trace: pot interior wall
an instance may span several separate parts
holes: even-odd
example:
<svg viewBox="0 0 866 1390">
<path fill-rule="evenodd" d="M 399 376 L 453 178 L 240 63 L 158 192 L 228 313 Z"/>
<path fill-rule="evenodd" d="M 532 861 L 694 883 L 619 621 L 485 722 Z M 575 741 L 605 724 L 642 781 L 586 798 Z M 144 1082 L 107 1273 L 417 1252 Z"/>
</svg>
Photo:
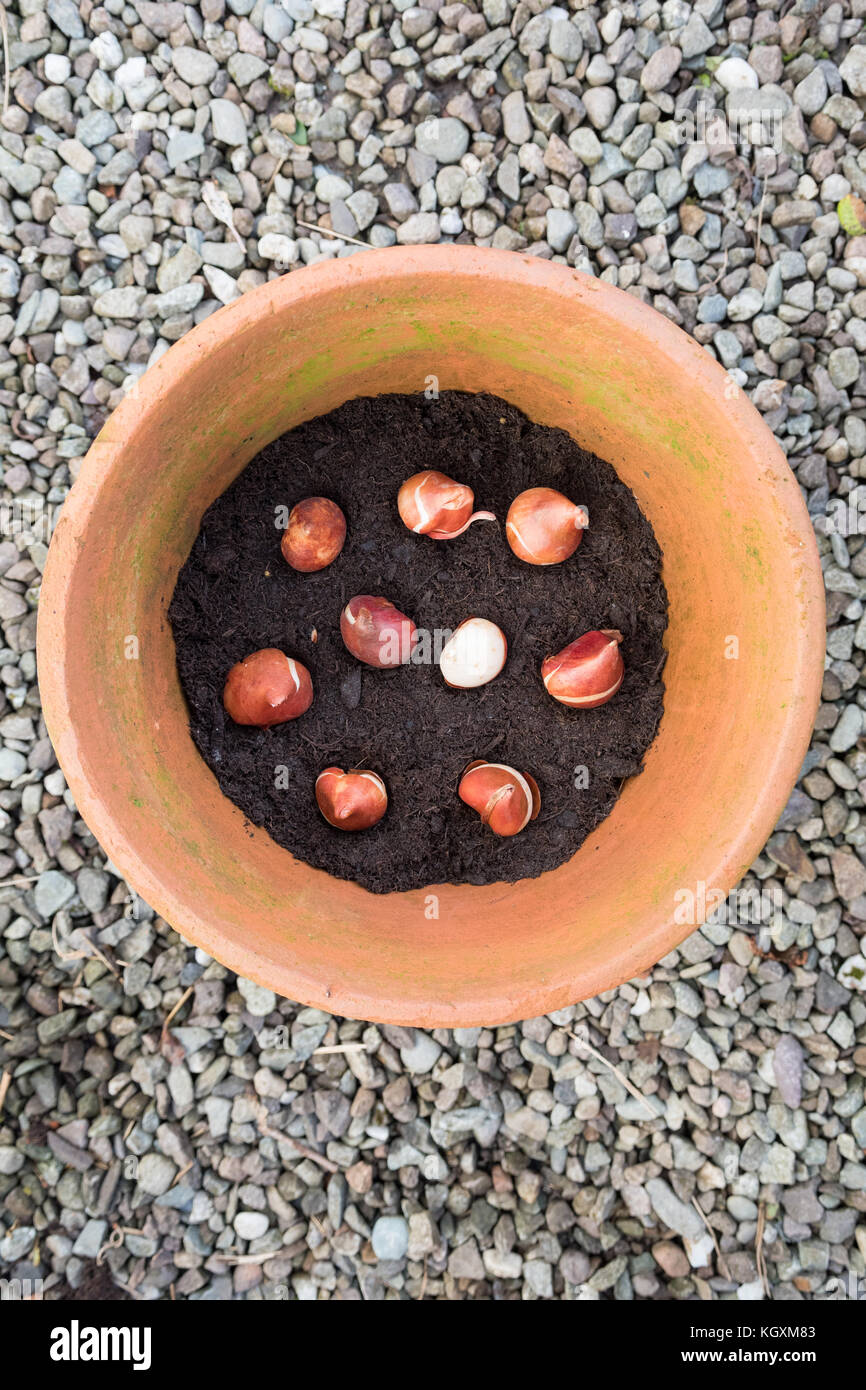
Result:
<svg viewBox="0 0 866 1390">
<path fill-rule="evenodd" d="M 500 275 L 425 273 L 365 276 L 322 277 L 319 287 L 287 285 L 260 311 L 256 292 L 231 308 L 237 327 L 225 341 L 216 315 L 151 369 L 140 405 L 130 400 L 108 421 L 85 466 L 80 489 L 94 495 L 104 461 L 122 444 L 125 467 L 109 470 L 81 533 L 73 509 L 57 528 L 59 549 L 87 542 L 94 564 L 75 568 L 67 606 L 66 678 L 72 723 L 112 747 L 112 765 L 96 767 L 80 737 L 78 776 L 97 782 L 102 810 L 117 828 L 100 836 L 155 908 L 222 960 L 299 998 L 358 1016 L 440 1024 L 497 1021 L 563 1005 L 638 972 L 668 950 L 679 894 L 703 882 L 726 890 L 748 865 L 767 822 L 767 794 L 779 809 L 789 788 L 776 785 L 776 734 L 796 707 L 807 727 L 816 697 L 813 669 L 779 659 L 795 624 L 815 621 L 808 555 L 791 524 L 797 485 L 778 468 L 770 436 L 732 388 L 726 400 L 717 369 L 697 343 L 684 371 L 682 338 L 622 294 L 613 320 L 607 289 L 577 274 L 568 295 L 512 258 Z M 441 887 L 380 899 L 296 862 L 224 798 L 189 738 L 165 609 L 205 509 L 261 447 L 284 430 L 362 394 L 423 391 L 433 376 L 441 389 L 494 391 L 543 424 L 562 427 L 615 466 L 657 531 L 671 605 L 665 715 L 644 774 L 627 785 L 613 812 L 569 863 L 539 881 L 479 888 Z"/>
</svg>

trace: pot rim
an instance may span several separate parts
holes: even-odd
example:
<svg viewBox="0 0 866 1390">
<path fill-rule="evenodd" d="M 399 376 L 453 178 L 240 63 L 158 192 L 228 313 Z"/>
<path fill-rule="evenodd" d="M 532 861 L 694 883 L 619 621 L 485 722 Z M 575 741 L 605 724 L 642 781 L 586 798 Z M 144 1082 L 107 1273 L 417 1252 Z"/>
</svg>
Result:
<svg viewBox="0 0 866 1390">
<path fill-rule="evenodd" d="M 501 990 L 458 1007 L 446 1000 L 396 1002 L 385 988 L 377 996 L 365 987 L 328 985 L 307 966 L 272 961 L 252 944 L 232 941 L 173 886 L 164 883 L 111 813 L 86 771 L 73 721 L 64 650 L 70 575 L 104 474 L 123 456 L 122 440 L 142 414 L 158 408 L 173 386 L 201 357 L 265 315 L 282 313 L 329 293 L 387 279 L 403 283 L 425 273 L 515 283 L 579 302 L 591 294 L 621 330 L 718 398 L 731 382 L 727 372 L 689 335 L 632 295 L 571 267 L 508 251 L 447 244 L 381 249 L 313 265 L 260 286 L 213 313 L 170 348 L 159 361 L 160 371 L 149 369 L 111 415 L 111 441 L 96 436 L 64 505 L 46 564 L 38 611 L 37 650 L 43 712 L 52 742 L 78 810 L 107 855 L 143 900 L 185 937 L 238 974 L 276 990 L 279 994 L 342 1016 L 427 1027 L 500 1023 L 540 1015 L 613 988 L 656 962 L 703 922 L 703 914 L 685 929 L 669 921 L 655 925 L 640 941 L 622 941 L 602 962 L 583 969 L 568 986 L 550 979 L 505 995 Z M 821 691 L 825 590 L 809 514 L 783 452 L 742 389 L 724 404 L 733 432 L 744 441 L 746 455 L 761 454 L 762 480 L 779 495 L 788 525 L 778 544 L 800 553 L 800 623 L 791 634 L 785 662 L 804 698 L 791 705 L 769 758 L 762 791 L 737 837 L 709 854 L 705 880 L 729 892 L 762 849 L 795 782 L 808 744 Z"/>
</svg>

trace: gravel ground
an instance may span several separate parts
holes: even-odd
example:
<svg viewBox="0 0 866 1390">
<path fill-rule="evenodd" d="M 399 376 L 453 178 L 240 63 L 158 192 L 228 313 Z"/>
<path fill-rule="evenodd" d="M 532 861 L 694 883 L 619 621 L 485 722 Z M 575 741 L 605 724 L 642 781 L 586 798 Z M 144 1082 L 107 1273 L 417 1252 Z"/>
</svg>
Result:
<svg viewBox="0 0 866 1390">
<path fill-rule="evenodd" d="M 42 1279 L 45 1296 L 107 1280 L 141 1298 L 817 1299 L 842 1296 L 841 1281 L 866 1271 L 866 1008 L 863 933 L 866 916 L 866 547 L 857 525 L 866 499 L 866 142 L 866 2 L 674 0 L 544 7 L 544 0 L 366 4 L 366 0 L 204 0 L 204 4 L 21 0 L 8 17 L 10 100 L 0 123 L 0 434 L 4 456 L 0 586 L 0 1274 Z M 305 223 L 377 246 L 457 239 L 559 259 L 629 290 L 694 335 L 748 393 L 785 449 L 807 497 L 825 564 L 829 604 L 826 676 L 814 743 L 788 807 L 749 878 L 766 893 L 759 921 L 723 912 L 645 977 L 582 1005 L 507 1028 L 424 1032 L 336 1019 L 238 979 L 183 941 L 130 892 L 78 817 L 44 730 L 35 678 L 35 607 L 50 525 L 95 431 L 145 367 L 211 311 L 287 268 L 360 250 Z M 731 128 L 743 92 L 764 121 Z"/>
</svg>

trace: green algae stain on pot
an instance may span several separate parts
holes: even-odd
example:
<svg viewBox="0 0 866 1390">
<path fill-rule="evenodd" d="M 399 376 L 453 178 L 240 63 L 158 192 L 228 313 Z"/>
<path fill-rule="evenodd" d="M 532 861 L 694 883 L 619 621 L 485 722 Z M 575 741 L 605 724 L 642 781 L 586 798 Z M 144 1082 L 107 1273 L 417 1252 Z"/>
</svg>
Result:
<svg viewBox="0 0 866 1390">
<path fill-rule="evenodd" d="M 292 364 L 285 378 L 284 389 L 291 393 L 299 389 L 305 392 L 311 391 L 332 380 L 342 372 L 337 370 L 333 351 L 328 349 L 307 357 L 301 362 Z"/>
<path fill-rule="evenodd" d="M 765 586 L 769 580 L 764 554 L 764 550 L 767 539 L 765 533 L 759 525 L 753 520 L 745 520 L 742 524 L 743 550 L 750 563 L 749 569 L 752 576 L 760 585 Z"/>
</svg>

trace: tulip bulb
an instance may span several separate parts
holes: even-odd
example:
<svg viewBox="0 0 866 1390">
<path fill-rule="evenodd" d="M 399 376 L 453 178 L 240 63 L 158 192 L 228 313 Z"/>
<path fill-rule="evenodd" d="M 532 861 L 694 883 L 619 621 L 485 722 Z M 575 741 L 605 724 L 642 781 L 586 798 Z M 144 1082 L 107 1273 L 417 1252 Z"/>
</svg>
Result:
<svg viewBox="0 0 866 1390">
<path fill-rule="evenodd" d="M 587 509 L 572 502 L 560 492 L 546 487 L 534 487 L 523 492 L 511 503 L 506 520 L 506 536 L 511 549 L 518 558 L 535 565 L 550 565 L 560 563 L 570 557 L 581 543 L 583 530 L 590 524 Z"/>
<path fill-rule="evenodd" d="M 501 629 L 491 621 L 481 618 L 472 617 L 465 620 L 455 630 L 443 648 L 440 658 L 440 668 L 447 685 L 459 688 L 475 688 L 492 681 L 502 671 L 507 655 L 507 641 Z"/>
<path fill-rule="evenodd" d="M 346 519 L 338 505 L 327 498 L 315 496 L 303 499 L 292 508 L 281 542 L 282 554 L 292 568 L 305 573 L 318 571 L 330 565 L 341 552 L 346 536 Z"/>
<path fill-rule="evenodd" d="M 309 670 L 300 662 L 289 658 L 279 649 L 267 648 L 256 651 L 231 668 L 224 689 L 223 700 L 226 711 L 236 724 L 267 727 L 289 721 L 302 715 L 312 704 L 313 688 Z"/>
<path fill-rule="evenodd" d="M 539 788 L 532 777 L 506 765 L 479 760 L 470 764 L 464 771 L 458 789 L 461 800 L 478 812 L 484 824 L 500 837 L 509 837 L 518 833 L 539 814 L 541 802 Z"/>
<path fill-rule="evenodd" d="M 368 595 L 357 595 L 351 599 L 342 612 L 340 624 L 342 638 L 349 652 L 359 660 L 380 669 L 396 667 L 409 661 L 417 635 L 414 623 L 396 609 L 389 599 Z"/>
<path fill-rule="evenodd" d="M 398 511 L 406 527 L 417 534 L 428 535 L 435 540 L 447 540 L 457 538 L 476 520 L 496 520 L 494 513 L 483 511 L 473 513 L 474 493 L 470 487 L 456 482 L 439 471 L 427 470 L 413 475 L 402 484 L 398 494 Z"/>
<path fill-rule="evenodd" d="M 384 816 L 388 802 L 387 791 L 381 778 L 373 772 L 356 770 L 347 772 L 338 767 L 329 767 L 318 776 L 315 786 L 316 801 L 323 816 L 334 828 L 347 831 L 360 831 L 374 826 Z"/>
<path fill-rule="evenodd" d="M 547 690 L 554 698 L 566 705 L 588 709 L 603 705 L 616 694 L 623 682 L 625 670 L 619 646 L 624 637 L 618 630 L 596 630 L 588 632 L 569 644 L 558 654 L 545 659 L 541 668 L 542 679 Z"/>
</svg>

